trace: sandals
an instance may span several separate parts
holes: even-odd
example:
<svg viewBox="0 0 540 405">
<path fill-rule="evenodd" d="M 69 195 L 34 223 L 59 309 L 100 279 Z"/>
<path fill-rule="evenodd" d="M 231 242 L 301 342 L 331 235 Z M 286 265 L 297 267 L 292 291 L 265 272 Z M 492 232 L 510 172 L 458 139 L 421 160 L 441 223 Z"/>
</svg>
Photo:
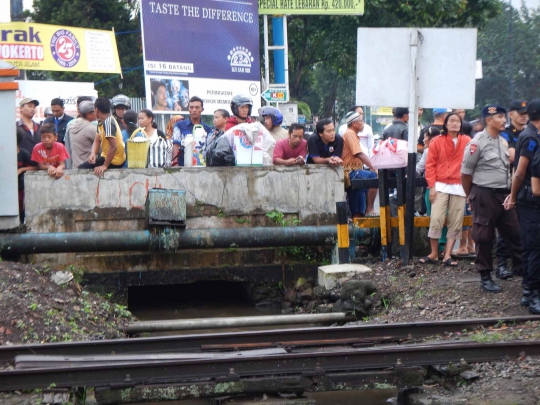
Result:
<svg viewBox="0 0 540 405">
<path fill-rule="evenodd" d="M 438 262 L 439 261 L 435 259 L 431 259 L 431 258 L 427 256 L 422 258 L 420 258 L 418 263 L 423 264 L 434 264 Z"/>
<path fill-rule="evenodd" d="M 458 265 L 458 263 L 457 262 L 453 262 L 452 258 L 448 258 L 446 261 L 442 261 L 442 263 L 444 266 L 453 267 L 457 267 Z"/>
</svg>

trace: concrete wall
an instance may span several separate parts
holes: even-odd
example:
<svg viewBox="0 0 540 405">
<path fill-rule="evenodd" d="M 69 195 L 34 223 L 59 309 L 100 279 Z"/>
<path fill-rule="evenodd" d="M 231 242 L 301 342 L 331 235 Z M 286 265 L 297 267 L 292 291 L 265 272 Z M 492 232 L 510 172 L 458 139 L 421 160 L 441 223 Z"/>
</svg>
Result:
<svg viewBox="0 0 540 405">
<path fill-rule="evenodd" d="M 325 166 L 309 165 L 304 167 L 244 167 L 108 170 L 102 178 L 98 178 L 90 171 L 67 171 L 61 179 L 53 180 L 43 171 L 25 174 L 26 206 L 26 224 L 30 233 L 120 230 L 136 230 L 145 228 L 144 208 L 148 191 L 152 188 L 177 189 L 186 190 L 187 202 L 187 228 L 241 227 L 246 226 L 267 226 L 271 224 L 265 214 L 270 211 L 277 210 L 301 220 L 303 225 L 335 224 L 335 202 L 344 200 L 343 179 L 343 169 Z"/>
</svg>

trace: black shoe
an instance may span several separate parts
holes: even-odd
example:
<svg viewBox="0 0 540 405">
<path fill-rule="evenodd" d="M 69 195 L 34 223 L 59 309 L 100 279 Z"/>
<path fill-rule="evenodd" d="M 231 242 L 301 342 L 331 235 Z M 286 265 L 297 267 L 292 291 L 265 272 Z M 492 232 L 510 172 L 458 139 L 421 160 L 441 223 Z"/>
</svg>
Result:
<svg viewBox="0 0 540 405">
<path fill-rule="evenodd" d="M 520 305 L 524 307 L 529 307 L 531 299 L 532 294 L 528 287 L 527 288 L 523 288 L 522 295 L 520 302 Z"/>
<path fill-rule="evenodd" d="M 531 291 L 531 298 L 529 304 L 529 312 L 530 314 L 539 315 L 540 313 L 540 290 L 536 289 Z"/>
<path fill-rule="evenodd" d="M 506 264 L 501 264 L 503 265 L 499 265 L 497 270 L 496 272 L 496 276 L 498 279 L 505 280 L 512 278 L 513 274 L 513 272 L 509 270 Z"/>
<path fill-rule="evenodd" d="M 491 277 L 490 272 L 487 272 L 481 275 L 481 285 L 482 289 L 488 292 L 495 293 L 501 292 L 502 289 L 493 281 Z"/>
</svg>

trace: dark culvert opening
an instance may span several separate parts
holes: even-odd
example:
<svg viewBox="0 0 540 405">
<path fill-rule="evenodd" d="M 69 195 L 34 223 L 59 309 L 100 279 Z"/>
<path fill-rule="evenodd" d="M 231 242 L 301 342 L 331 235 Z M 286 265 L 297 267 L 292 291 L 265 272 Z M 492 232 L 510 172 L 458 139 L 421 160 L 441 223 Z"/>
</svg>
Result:
<svg viewBox="0 0 540 405">
<path fill-rule="evenodd" d="M 189 305 L 195 307 L 201 305 L 244 305 L 253 307 L 253 303 L 249 294 L 248 287 L 245 283 L 224 281 L 199 281 L 194 283 L 170 285 L 132 286 L 128 288 L 128 307 L 132 310 L 141 308 L 158 307 L 183 306 Z"/>
</svg>

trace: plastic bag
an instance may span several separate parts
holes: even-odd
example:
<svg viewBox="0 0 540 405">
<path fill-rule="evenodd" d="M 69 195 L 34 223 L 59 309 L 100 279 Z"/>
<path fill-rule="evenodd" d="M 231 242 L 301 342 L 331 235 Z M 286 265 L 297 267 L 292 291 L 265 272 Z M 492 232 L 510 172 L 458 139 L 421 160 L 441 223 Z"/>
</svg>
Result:
<svg viewBox="0 0 540 405">
<path fill-rule="evenodd" d="M 389 138 L 383 141 L 382 141 L 373 148 L 373 155 L 371 158 L 371 163 L 375 169 L 391 169 L 407 167 L 408 161 L 408 142 L 406 141 L 393 138 Z"/>
<path fill-rule="evenodd" d="M 269 155 L 268 151 L 274 146 L 276 142 L 272 136 L 264 126 L 259 122 L 253 123 L 243 123 L 235 126 L 227 131 L 222 137 L 227 140 L 227 143 L 234 152 L 237 167 L 238 166 L 273 166 L 273 158 Z"/>
</svg>

